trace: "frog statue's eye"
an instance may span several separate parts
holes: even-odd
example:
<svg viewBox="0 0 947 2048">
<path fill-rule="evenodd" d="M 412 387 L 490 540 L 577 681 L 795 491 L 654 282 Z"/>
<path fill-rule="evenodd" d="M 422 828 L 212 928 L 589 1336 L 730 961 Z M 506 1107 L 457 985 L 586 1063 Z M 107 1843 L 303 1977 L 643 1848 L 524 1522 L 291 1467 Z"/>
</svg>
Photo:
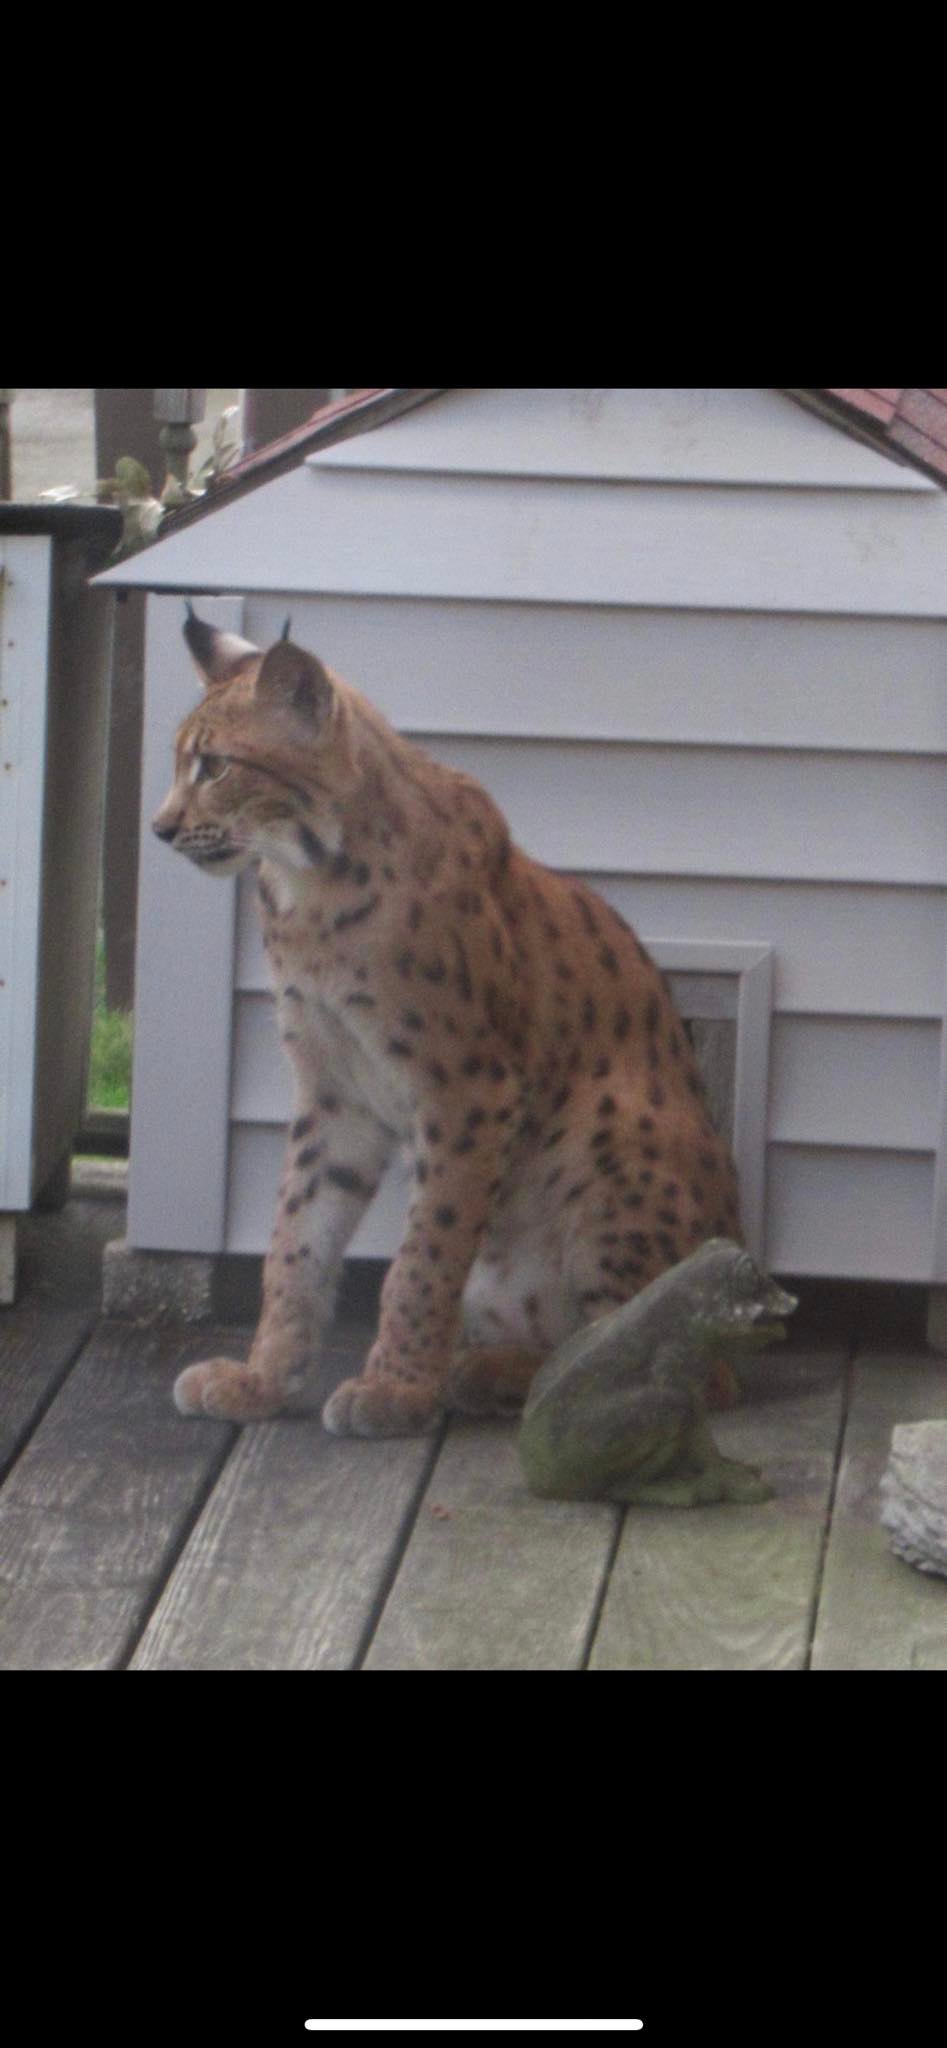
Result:
<svg viewBox="0 0 947 2048">
<path fill-rule="evenodd" d="M 754 1261 L 748 1253 L 743 1253 L 736 1265 L 734 1273 L 734 1284 L 737 1294 L 748 1295 L 755 1292 L 759 1283 L 759 1275 Z"/>
<path fill-rule="evenodd" d="M 188 779 L 191 784 L 220 781 L 227 773 L 231 764 L 223 757 L 199 753 L 193 757 Z"/>
</svg>

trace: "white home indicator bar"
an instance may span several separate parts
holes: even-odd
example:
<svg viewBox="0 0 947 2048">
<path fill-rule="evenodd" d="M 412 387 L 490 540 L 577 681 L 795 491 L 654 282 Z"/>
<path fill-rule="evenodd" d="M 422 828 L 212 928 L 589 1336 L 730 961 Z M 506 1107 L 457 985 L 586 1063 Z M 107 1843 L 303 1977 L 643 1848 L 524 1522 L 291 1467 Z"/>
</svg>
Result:
<svg viewBox="0 0 947 2048">
<path fill-rule="evenodd" d="M 315 2031 L 498 2031 L 608 2031 L 642 2030 L 644 2022 L 639 2019 L 615 2020 L 611 2019 L 571 2020 L 437 2020 L 431 2019 L 413 2020 L 403 2019 L 381 2020 L 326 2020 L 310 2019 L 305 2022 L 305 2029 Z"/>
</svg>

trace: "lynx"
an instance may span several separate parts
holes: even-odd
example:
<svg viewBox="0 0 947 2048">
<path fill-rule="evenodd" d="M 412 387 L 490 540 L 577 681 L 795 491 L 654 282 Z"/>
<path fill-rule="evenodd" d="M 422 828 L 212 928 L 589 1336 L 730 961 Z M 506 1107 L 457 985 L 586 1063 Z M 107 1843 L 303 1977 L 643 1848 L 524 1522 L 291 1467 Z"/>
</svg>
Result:
<svg viewBox="0 0 947 2048">
<path fill-rule="evenodd" d="M 212 876 L 253 868 L 280 1027 L 295 1078 L 295 1107 L 264 1278 L 263 1310 L 247 1363 L 216 1357 L 188 1367 L 174 1385 L 180 1412 L 249 1421 L 277 1414 L 300 1390 L 330 1320 L 344 1252 L 393 1155 L 408 1154 L 414 1187 L 404 1239 L 383 1283 L 378 1332 L 361 1373 L 337 1387 L 322 1411 L 330 1432 L 371 1436 L 425 1431 L 446 1407 L 482 1414 L 517 1410 L 539 1365 L 555 1346 L 714 1236 L 740 1237 L 735 1169 L 711 1121 L 694 1057 L 663 976 L 626 922 L 585 884 L 546 869 L 516 846 L 498 806 L 471 777 L 436 763 L 394 730 L 363 696 L 285 635 L 267 651 L 209 626 L 189 610 L 184 634 L 207 694 L 177 732 L 175 782 L 152 823 L 156 834 Z"/>
</svg>

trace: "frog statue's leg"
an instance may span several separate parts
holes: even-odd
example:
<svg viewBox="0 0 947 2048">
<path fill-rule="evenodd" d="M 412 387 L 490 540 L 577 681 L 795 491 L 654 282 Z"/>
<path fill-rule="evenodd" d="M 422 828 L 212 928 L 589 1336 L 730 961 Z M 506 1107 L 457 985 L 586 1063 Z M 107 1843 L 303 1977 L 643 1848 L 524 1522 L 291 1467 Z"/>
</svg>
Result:
<svg viewBox="0 0 947 2048">
<path fill-rule="evenodd" d="M 610 1489 L 608 1497 L 630 1503 L 672 1506 L 693 1506 L 717 1502 L 760 1503 L 773 1497 L 774 1489 L 760 1477 L 760 1468 L 721 1455 L 703 1415 L 696 1406 L 692 1418 L 680 1435 L 673 1460 L 660 1477 L 650 1478 L 633 1474 Z"/>
</svg>

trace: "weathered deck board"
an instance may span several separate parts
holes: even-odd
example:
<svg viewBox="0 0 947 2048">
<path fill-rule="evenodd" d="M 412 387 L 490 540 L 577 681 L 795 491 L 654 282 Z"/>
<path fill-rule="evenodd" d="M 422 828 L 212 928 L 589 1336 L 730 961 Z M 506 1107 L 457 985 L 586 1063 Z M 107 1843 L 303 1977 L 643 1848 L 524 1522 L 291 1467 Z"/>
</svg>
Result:
<svg viewBox="0 0 947 2048">
<path fill-rule="evenodd" d="M 892 1428 L 899 1422 L 947 1418 L 947 1361 L 926 1355 L 889 1352 L 858 1357 L 825 1565 L 812 1658 L 814 1670 L 947 1670 L 947 1580 L 923 1574 L 894 1556 L 879 1521 L 879 1483 L 888 1458 Z"/>
<path fill-rule="evenodd" d="M 5 1310 L 0 1318 L 0 1478 L 8 1471 L 93 1327 L 94 1311 L 90 1308 L 67 1310 L 49 1307 L 35 1301 L 28 1301 Z"/>
<path fill-rule="evenodd" d="M 462 1421 L 452 1420 L 403 1560 L 363 1666 L 368 1670 L 541 1670 L 581 1668 L 618 1528 L 619 1510 L 606 1504 L 540 1501 L 528 1493 L 518 1459 L 515 1426 L 502 1422 Z"/>
<path fill-rule="evenodd" d="M 841 1352 L 800 1352 L 770 1356 L 755 1367 L 745 1407 L 713 1417 L 713 1431 L 723 1453 L 761 1464 L 777 1489 L 776 1499 L 758 1506 L 712 1506 L 688 1511 L 641 1507 L 628 1510 L 590 1659 L 592 1670 L 765 1670 L 805 1668 L 843 1407 L 843 1377 Z"/>
<path fill-rule="evenodd" d="M 353 1667 L 386 1589 L 437 1450 L 437 1438 L 399 1438 L 378 1442 L 330 1437 L 322 1429 L 318 1408 L 330 1387 L 360 1364 L 367 1346 L 365 1329 L 335 1331 L 318 1382 L 307 1399 L 307 1412 L 246 1429 L 208 1501 L 130 1663 L 133 1670 L 342 1670 Z"/>
<path fill-rule="evenodd" d="M 112 1669 L 120 1667 L 236 1431 L 224 1423 L 188 1424 L 173 1408 L 170 1385 L 177 1370 L 211 1344 L 221 1349 L 214 1331 L 169 1334 L 125 1324 L 101 1324 L 13 1468 L 0 1494 L 0 1669 Z"/>
<path fill-rule="evenodd" d="M 89 1336 L 100 1308 L 102 1247 L 109 1237 L 122 1233 L 123 1206 L 116 1201 L 71 1202 L 61 1212 L 26 1215 L 19 1219 L 20 1269 L 17 1303 L 0 1311 L 0 1478 L 7 1472 Z"/>
</svg>

